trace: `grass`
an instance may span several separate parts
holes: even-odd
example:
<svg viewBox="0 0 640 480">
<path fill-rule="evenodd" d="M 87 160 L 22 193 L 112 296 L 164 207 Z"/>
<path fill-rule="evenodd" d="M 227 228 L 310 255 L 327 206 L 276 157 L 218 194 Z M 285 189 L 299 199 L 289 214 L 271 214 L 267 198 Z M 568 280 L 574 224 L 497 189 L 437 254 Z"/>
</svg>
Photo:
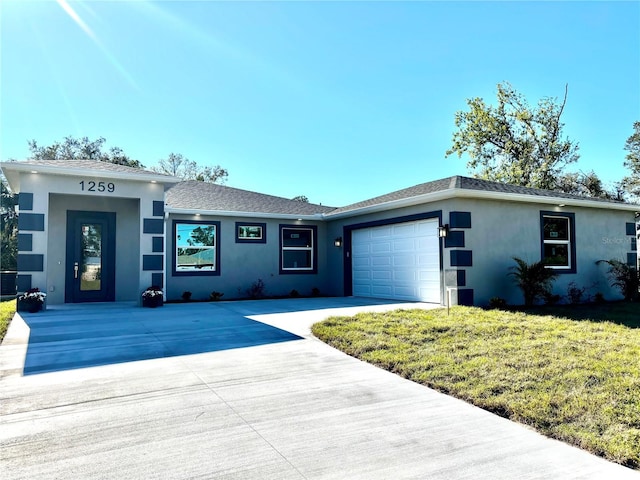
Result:
<svg viewBox="0 0 640 480">
<path fill-rule="evenodd" d="M 4 339 L 10 322 L 16 310 L 16 300 L 0 301 L 0 343 Z"/>
<path fill-rule="evenodd" d="M 556 306 L 526 312 L 491 310 L 467 307 L 454 307 L 448 316 L 446 309 L 428 310 L 402 310 L 385 313 L 365 313 L 350 317 L 334 317 L 313 326 L 313 333 L 323 341 L 349 354 L 414 381 L 467 401 L 492 412 L 532 427 L 544 434 L 577 446 L 631 468 L 640 469 L 640 327 L 640 304 L 621 303 L 598 306 Z"/>
</svg>

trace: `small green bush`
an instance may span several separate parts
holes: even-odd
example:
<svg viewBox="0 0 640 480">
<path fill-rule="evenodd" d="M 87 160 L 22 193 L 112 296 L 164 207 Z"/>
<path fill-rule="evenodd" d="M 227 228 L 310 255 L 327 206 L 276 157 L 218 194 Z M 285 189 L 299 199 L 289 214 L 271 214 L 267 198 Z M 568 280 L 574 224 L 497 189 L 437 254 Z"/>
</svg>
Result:
<svg viewBox="0 0 640 480">
<path fill-rule="evenodd" d="M 508 302 L 504 299 L 496 296 L 497 297 L 492 297 L 489 301 L 488 308 L 493 309 L 502 309 L 506 308 Z"/>
<path fill-rule="evenodd" d="M 567 293 L 567 297 L 569 301 L 569 303 L 573 304 L 577 304 L 582 303 L 586 291 L 586 287 L 578 288 L 576 283 L 572 281 L 568 285 Z"/>
<path fill-rule="evenodd" d="M 253 282 L 249 288 L 246 291 L 247 296 L 252 299 L 256 299 L 263 298 L 265 294 L 266 285 L 262 279 L 258 279 L 257 281 Z"/>
<path fill-rule="evenodd" d="M 188 291 L 184 291 L 181 296 L 183 301 L 185 302 L 189 302 L 191 300 L 192 292 Z"/>
<path fill-rule="evenodd" d="M 219 301 L 224 294 L 225 293 L 214 291 L 212 292 L 211 293 L 209 299 L 211 301 Z"/>
</svg>

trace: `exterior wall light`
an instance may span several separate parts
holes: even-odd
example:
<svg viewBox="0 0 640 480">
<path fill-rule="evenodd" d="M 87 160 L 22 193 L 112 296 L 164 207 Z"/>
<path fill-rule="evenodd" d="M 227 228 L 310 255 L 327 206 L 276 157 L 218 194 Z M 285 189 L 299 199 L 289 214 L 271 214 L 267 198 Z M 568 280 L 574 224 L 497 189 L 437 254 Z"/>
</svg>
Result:
<svg viewBox="0 0 640 480">
<path fill-rule="evenodd" d="M 338 248 L 342 246 L 342 237 L 337 237 L 334 241 L 334 246 Z"/>
<path fill-rule="evenodd" d="M 449 228 L 449 224 L 445 224 L 443 225 L 438 227 L 438 237 L 441 238 L 446 238 L 448 234 Z"/>
</svg>

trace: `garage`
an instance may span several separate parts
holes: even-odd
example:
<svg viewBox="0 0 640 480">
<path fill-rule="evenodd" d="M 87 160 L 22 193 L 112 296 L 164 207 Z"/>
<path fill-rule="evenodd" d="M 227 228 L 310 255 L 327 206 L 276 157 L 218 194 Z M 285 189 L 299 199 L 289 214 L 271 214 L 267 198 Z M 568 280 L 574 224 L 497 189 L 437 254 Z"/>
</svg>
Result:
<svg viewBox="0 0 640 480">
<path fill-rule="evenodd" d="M 416 221 L 392 224 L 352 230 L 352 294 L 358 296 L 441 303 L 440 264 L 438 225 L 438 219 L 427 219 Z"/>
</svg>

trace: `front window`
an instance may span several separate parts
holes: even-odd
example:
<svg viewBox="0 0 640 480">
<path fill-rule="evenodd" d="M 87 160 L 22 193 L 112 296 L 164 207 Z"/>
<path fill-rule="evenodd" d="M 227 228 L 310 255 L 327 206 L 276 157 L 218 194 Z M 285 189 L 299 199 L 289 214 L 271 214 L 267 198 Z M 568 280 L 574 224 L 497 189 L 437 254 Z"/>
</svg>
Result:
<svg viewBox="0 0 640 480">
<path fill-rule="evenodd" d="M 219 222 L 176 221 L 174 224 L 174 269 L 175 273 L 190 273 L 213 274 L 219 271 L 218 260 L 219 256 L 218 247 Z"/>
<path fill-rule="evenodd" d="M 542 261 L 550 268 L 561 270 L 575 270 L 575 250 L 573 235 L 573 214 L 557 214 L 543 213 L 541 218 L 542 230 Z"/>
<path fill-rule="evenodd" d="M 316 248 L 315 244 L 316 238 L 316 226 L 305 227 L 291 226 L 281 226 L 281 273 L 315 273 L 316 269 Z"/>
</svg>

